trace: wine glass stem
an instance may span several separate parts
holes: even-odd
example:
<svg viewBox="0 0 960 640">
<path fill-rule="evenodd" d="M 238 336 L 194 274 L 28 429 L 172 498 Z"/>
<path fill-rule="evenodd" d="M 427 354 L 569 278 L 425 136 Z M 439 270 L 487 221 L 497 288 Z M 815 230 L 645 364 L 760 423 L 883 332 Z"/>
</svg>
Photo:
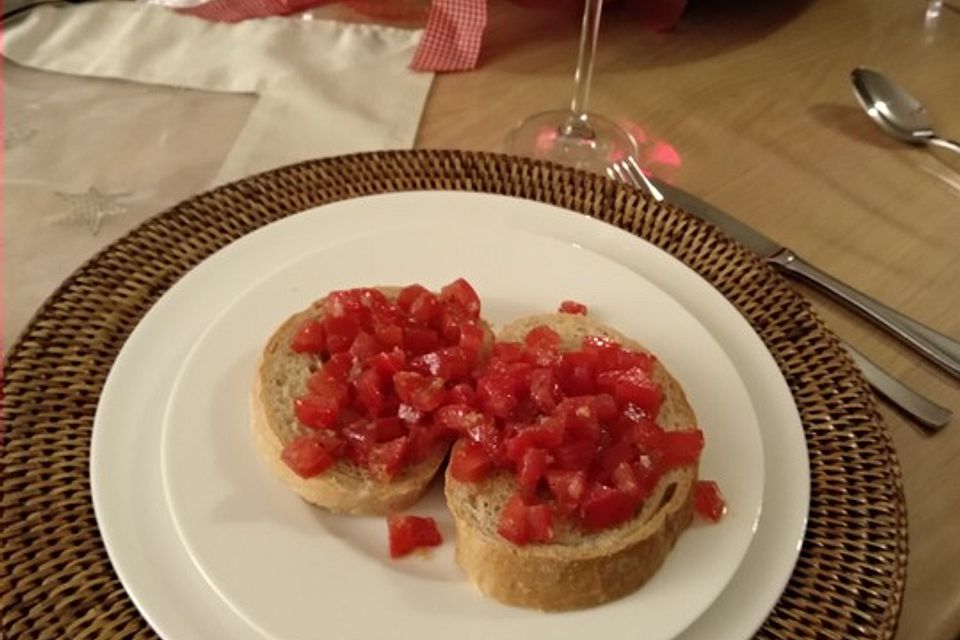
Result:
<svg viewBox="0 0 960 640">
<path fill-rule="evenodd" d="M 576 71 L 574 76 L 575 88 L 574 96 L 571 105 L 571 116 L 563 128 L 562 134 L 586 138 L 592 138 L 594 133 L 588 122 L 587 109 L 592 81 L 593 68 L 597 45 L 603 0 L 585 0 L 585 4 Z"/>
</svg>

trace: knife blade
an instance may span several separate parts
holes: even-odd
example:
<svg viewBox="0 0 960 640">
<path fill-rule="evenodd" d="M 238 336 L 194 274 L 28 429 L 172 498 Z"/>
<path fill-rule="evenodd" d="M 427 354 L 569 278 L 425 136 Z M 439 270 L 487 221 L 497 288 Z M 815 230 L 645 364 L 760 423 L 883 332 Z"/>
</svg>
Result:
<svg viewBox="0 0 960 640">
<path fill-rule="evenodd" d="M 848 285 L 805 261 L 791 250 L 727 213 L 691 194 L 679 188 L 657 181 L 652 181 L 667 201 L 710 223 L 754 252 L 786 274 L 813 285 L 899 339 L 932 362 L 955 376 L 960 378 L 960 342 L 938 332 L 902 314 Z"/>
</svg>

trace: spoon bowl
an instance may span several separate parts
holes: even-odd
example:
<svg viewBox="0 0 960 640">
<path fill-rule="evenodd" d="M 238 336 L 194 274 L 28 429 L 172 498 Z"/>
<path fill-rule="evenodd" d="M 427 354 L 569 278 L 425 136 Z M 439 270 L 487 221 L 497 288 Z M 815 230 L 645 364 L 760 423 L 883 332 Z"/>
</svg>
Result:
<svg viewBox="0 0 960 640">
<path fill-rule="evenodd" d="M 913 144 L 929 144 L 952 150 L 960 154 L 960 143 L 940 137 L 934 131 L 932 123 L 923 104 L 902 87 L 886 76 L 872 69 L 857 67 L 850 75 L 856 97 L 869 117 L 887 133 L 898 140 Z"/>
</svg>

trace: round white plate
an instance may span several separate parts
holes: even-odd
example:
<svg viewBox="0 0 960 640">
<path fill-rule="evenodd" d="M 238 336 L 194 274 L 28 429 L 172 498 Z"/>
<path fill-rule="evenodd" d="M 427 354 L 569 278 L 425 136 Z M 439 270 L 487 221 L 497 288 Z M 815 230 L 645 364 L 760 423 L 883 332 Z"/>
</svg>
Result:
<svg viewBox="0 0 960 640">
<path fill-rule="evenodd" d="M 723 590 L 747 550 L 761 508 L 763 465 L 759 428 L 747 389 L 719 344 L 685 308 L 635 272 L 578 246 L 516 230 L 496 229 L 435 214 L 418 214 L 406 230 L 382 232 L 314 252 L 261 279 L 207 329 L 187 358 L 168 402 L 161 452 L 164 482 L 174 521 L 191 556 L 212 585 L 239 615 L 269 638 L 278 639 L 310 637 L 322 618 L 324 632 L 334 637 L 381 637 L 400 627 L 422 624 L 425 607 L 431 609 L 428 637 L 484 638 L 511 635 L 571 639 L 629 627 L 647 640 L 670 640 L 697 618 Z M 592 317 L 621 329 L 654 351 L 681 382 L 708 438 L 700 475 L 718 481 L 728 501 L 728 515 L 717 526 L 697 526 L 683 535 L 662 569 L 637 593 L 608 605 L 562 615 L 547 615 L 505 607 L 472 591 L 453 559 L 453 524 L 437 489 L 429 503 L 415 505 L 410 512 L 435 514 L 448 542 L 428 558 L 389 559 L 385 519 L 328 515 L 304 503 L 266 471 L 251 438 L 248 396 L 258 356 L 271 333 L 287 318 L 330 290 L 368 285 L 419 282 L 435 290 L 462 274 L 474 285 L 484 302 L 483 315 L 497 327 L 519 316 L 554 311 L 562 299 L 576 299 L 588 305 Z M 379 615 L 366 615 L 373 602 Z M 359 224 L 364 216 L 346 212 Z"/>
<path fill-rule="evenodd" d="M 94 506 L 105 545 L 121 581 L 146 619 L 166 639 L 225 637 L 239 639 L 263 637 L 209 585 L 180 541 L 161 486 L 161 419 L 179 370 L 199 336 L 258 281 L 289 262 L 369 235 L 404 230 L 434 218 L 439 229 L 453 221 L 496 229 L 521 231 L 576 244 L 611 259 L 641 275 L 689 311 L 721 347 L 745 385 L 760 428 L 764 463 L 763 508 L 750 548 L 728 587 L 705 613 L 679 636 L 687 640 L 749 637 L 767 616 L 792 571 L 802 540 L 809 497 L 808 463 L 802 427 L 791 396 L 774 362 L 750 327 L 718 292 L 671 256 L 619 229 L 556 207 L 509 197 L 457 192 L 410 192 L 352 199 L 307 211 L 257 230 L 209 258 L 172 287 L 142 320 L 119 355 L 103 391 L 97 413 L 91 451 L 91 477 Z M 434 603 L 413 603 L 427 616 L 435 610 Z M 244 556 L 263 554 L 262 549 L 245 549 Z M 251 476 L 264 473 L 258 465 Z M 404 560 L 404 567 L 419 566 Z"/>
</svg>

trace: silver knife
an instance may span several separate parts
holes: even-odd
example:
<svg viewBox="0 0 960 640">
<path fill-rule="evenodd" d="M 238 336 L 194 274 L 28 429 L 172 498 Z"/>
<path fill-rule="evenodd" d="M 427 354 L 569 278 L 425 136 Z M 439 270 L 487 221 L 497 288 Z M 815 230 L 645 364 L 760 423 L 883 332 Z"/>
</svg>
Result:
<svg viewBox="0 0 960 640">
<path fill-rule="evenodd" d="M 787 274 L 814 285 L 862 315 L 915 349 L 930 360 L 955 376 L 960 377 L 960 342 L 955 340 L 903 315 L 808 263 L 789 249 L 706 202 L 678 188 L 656 181 L 655 186 L 669 202 L 711 223 Z"/>
</svg>

